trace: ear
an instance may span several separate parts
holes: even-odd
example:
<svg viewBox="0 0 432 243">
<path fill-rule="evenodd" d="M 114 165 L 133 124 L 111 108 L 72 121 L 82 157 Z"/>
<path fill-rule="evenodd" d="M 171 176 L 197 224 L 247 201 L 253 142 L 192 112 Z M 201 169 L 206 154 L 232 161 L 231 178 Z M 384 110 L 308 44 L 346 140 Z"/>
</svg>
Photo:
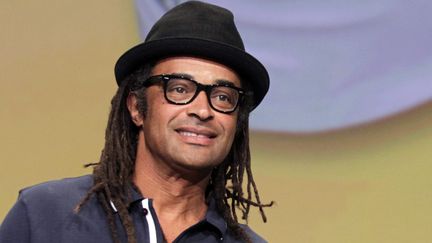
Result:
<svg viewBox="0 0 432 243">
<path fill-rule="evenodd" d="M 137 107 L 137 99 L 135 95 L 130 93 L 129 94 L 127 98 L 127 106 L 132 120 L 137 127 L 141 127 L 143 124 L 143 120 L 142 116 L 139 111 Z"/>
</svg>

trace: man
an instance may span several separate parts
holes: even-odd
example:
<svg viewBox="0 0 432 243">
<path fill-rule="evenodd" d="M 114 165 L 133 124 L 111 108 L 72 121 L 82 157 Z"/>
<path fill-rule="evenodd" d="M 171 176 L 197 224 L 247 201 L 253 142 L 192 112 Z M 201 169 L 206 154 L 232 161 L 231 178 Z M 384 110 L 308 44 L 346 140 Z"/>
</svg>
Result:
<svg viewBox="0 0 432 243">
<path fill-rule="evenodd" d="M 49 182 L 22 190 L 19 199 L 6 218 L 0 229 L 0 242 L 218 242 L 261 242 L 265 241 L 246 226 L 238 223 L 237 209 L 241 211 L 243 220 L 247 218 L 251 206 L 258 207 L 264 220 L 263 208 L 272 205 L 261 203 L 251 170 L 248 137 L 248 115 L 261 101 L 267 92 L 269 84 L 268 74 L 260 62 L 244 51 L 243 43 L 234 23 L 232 14 L 228 10 L 205 3 L 191 1 L 180 5 L 167 12 L 154 26 L 143 43 L 131 49 L 121 56 L 116 65 L 115 72 L 119 88 L 112 101 L 112 107 L 106 132 L 106 143 L 99 163 L 94 163 L 94 175 Z M 244 172 L 246 175 L 246 192 L 242 188 Z"/>
</svg>

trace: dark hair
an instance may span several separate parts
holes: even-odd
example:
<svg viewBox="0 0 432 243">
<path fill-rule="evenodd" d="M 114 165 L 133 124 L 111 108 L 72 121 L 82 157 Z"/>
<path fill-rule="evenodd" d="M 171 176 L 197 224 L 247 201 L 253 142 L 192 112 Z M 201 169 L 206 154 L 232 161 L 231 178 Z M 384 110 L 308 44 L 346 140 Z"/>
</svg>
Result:
<svg viewBox="0 0 432 243">
<path fill-rule="evenodd" d="M 128 212 L 128 203 L 131 198 L 130 188 L 134 187 L 132 177 L 134 172 L 137 147 L 137 139 L 139 128 L 132 121 L 126 103 L 129 94 L 136 95 L 138 109 L 144 116 L 147 106 L 144 88 L 131 92 L 129 91 L 137 81 L 144 81 L 150 74 L 153 64 L 149 64 L 140 68 L 128 76 L 120 85 L 111 102 L 111 110 L 105 136 L 105 146 L 101 155 L 100 162 L 86 165 L 87 166 L 94 166 L 94 184 L 75 209 L 76 213 L 94 194 L 106 212 L 110 229 L 114 242 L 120 242 L 114 218 L 114 214 L 110 204 L 112 202 L 117 210 L 128 239 L 128 243 L 136 243 L 135 228 L 132 219 Z M 252 174 L 250 162 L 249 137 L 248 125 L 250 98 L 245 98 L 240 105 L 236 133 L 232 147 L 228 155 L 221 164 L 214 169 L 207 189 L 211 192 L 216 201 L 217 209 L 226 221 L 229 228 L 237 238 L 250 242 L 247 235 L 238 223 L 237 208 L 242 212 L 242 219 L 247 220 L 249 212 L 251 206 L 258 207 L 264 222 L 266 222 L 266 217 L 262 208 L 271 206 L 273 202 L 269 204 L 262 204 L 259 196 L 257 187 Z M 245 172 L 247 177 L 246 192 L 242 189 L 243 179 Z"/>
</svg>

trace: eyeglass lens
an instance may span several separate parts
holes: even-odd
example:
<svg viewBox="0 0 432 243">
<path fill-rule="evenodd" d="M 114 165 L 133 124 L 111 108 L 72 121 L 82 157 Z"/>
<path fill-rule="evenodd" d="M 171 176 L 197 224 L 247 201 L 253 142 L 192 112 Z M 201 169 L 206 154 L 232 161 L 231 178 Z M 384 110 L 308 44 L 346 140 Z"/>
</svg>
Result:
<svg viewBox="0 0 432 243">
<path fill-rule="evenodd" d="M 190 102 L 197 96 L 199 91 L 205 90 L 208 97 L 210 103 L 212 107 L 216 110 L 224 112 L 229 112 L 234 111 L 237 105 L 239 98 L 239 91 L 231 87 L 221 85 L 209 86 L 201 85 L 191 80 L 179 77 L 171 77 L 167 82 L 165 88 L 165 94 L 167 99 L 172 102 L 178 104 L 186 104 Z"/>
</svg>

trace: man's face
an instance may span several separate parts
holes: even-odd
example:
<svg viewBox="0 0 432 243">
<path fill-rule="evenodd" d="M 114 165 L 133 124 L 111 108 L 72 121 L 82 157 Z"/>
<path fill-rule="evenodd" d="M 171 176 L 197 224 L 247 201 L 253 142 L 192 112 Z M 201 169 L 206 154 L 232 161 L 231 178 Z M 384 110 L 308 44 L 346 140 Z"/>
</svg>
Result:
<svg viewBox="0 0 432 243">
<path fill-rule="evenodd" d="M 164 97 L 163 85 L 152 85 L 146 90 L 148 108 L 142 120 L 146 155 L 158 163 L 165 163 L 172 168 L 192 170 L 209 170 L 223 161 L 230 149 L 235 135 L 238 113 L 238 109 L 232 113 L 226 114 L 213 110 L 210 106 L 205 92 L 200 92 L 196 98 L 190 103 L 185 105 L 170 104 Z M 151 75 L 168 74 L 177 74 L 186 75 L 202 84 L 214 84 L 222 80 L 231 82 L 235 87 L 240 87 L 240 80 L 234 71 L 224 65 L 203 59 L 190 57 L 174 57 L 160 60 L 153 69 Z"/>
</svg>

